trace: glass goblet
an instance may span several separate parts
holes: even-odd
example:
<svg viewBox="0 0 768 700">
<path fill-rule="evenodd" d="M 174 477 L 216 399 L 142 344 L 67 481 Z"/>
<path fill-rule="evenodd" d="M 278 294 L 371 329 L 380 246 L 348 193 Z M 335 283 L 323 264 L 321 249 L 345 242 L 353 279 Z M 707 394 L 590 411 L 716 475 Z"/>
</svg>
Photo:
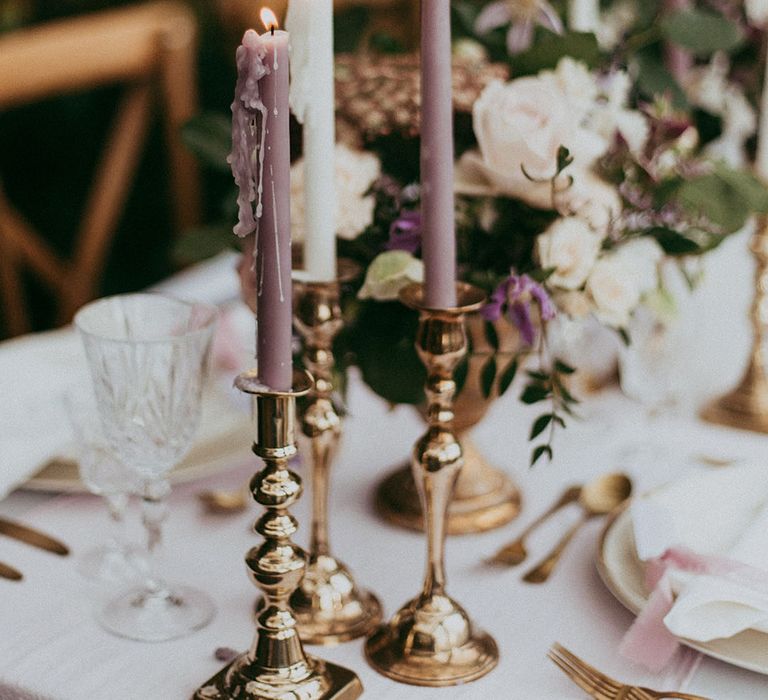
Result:
<svg viewBox="0 0 768 700">
<path fill-rule="evenodd" d="M 124 464 L 138 475 L 142 482 L 143 523 L 145 527 L 150 558 L 161 542 L 161 525 L 167 513 L 166 499 L 170 491 L 168 473 L 189 449 L 200 419 L 202 387 L 207 373 L 209 352 L 217 313 L 214 306 L 185 302 L 155 294 L 127 294 L 98 300 L 83 307 L 76 315 L 75 322 L 84 343 L 105 439 Z M 183 636 L 207 624 L 213 616 L 214 606 L 206 594 L 186 586 L 170 586 L 160 579 L 150 567 L 143 583 L 107 603 L 98 616 L 103 627 L 118 635 L 145 641 L 160 641 Z"/>
<path fill-rule="evenodd" d="M 85 552 L 78 561 L 78 569 L 84 577 L 104 582 L 124 582 L 136 577 L 143 564 L 143 557 L 126 541 L 124 516 L 130 496 L 141 488 L 137 475 L 122 464 L 114 451 L 106 444 L 91 388 L 78 386 L 63 395 L 63 402 L 76 444 L 76 453 L 80 477 L 90 493 L 102 496 L 106 504 L 112 527 L 112 534 L 101 544 Z"/>
</svg>

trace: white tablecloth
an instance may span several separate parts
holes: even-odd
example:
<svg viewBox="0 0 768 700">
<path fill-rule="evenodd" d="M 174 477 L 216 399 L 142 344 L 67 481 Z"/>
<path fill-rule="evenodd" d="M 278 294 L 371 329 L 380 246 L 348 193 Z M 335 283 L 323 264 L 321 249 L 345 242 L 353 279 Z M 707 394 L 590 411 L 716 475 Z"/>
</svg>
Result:
<svg viewBox="0 0 768 700">
<path fill-rule="evenodd" d="M 501 651 L 500 667 L 478 682 L 456 688 L 428 689 L 399 685 L 375 673 L 365 662 L 360 640 L 330 649 L 312 648 L 313 652 L 357 671 L 369 697 L 376 700 L 509 698 L 576 699 L 584 697 L 545 656 L 550 644 L 557 640 L 606 671 L 628 681 L 661 683 L 617 656 L 618 642 L 633 619 L 602 585 L 593 563 L 600 522 L 590 522 L 571 544 L 550 582 L 539 587 L 520 583 L 523 567 L 503 571 L 483 564 L 484 559 L 552 501 L 566 485 L 620 468 L 631 474 L 640 492 L 688 470 L 712 468 L 695 464 L 696 455 L 759 458 L 767 453 L 768 438 L 709 426 L 687 417 L 650 421 L 640 407 L 613 391 L 588 400 L 583 406 L 584 422 L 570 426 L 556 444 L 556 462 L 529 469 L 526 438 L 531 413 L 509 396 L 496 403 L 473 437 L 488 458 L 515 476 L 525 496 L 521 520 L 495 532 L 449 539 L 447 547 L 448 591 L 468 609 L 476 623 L 494 634 Z M 76 575 L 74 558 L 102 537 L 104 517 L 97 500 L 87 496 L 42 499 L 17 492 L 0 505 L 0 512 L 23 515 L 25 521 L 55 533 L 72 546 L 74 557 L 59 558 L 6 539 L 0 540 L 0 558 L 25 570 L 22 584 L 0 580 L 0 698 L 13 697 L 7 687 L 13 683 L 54 699 L 169 700 L 186 698 L 222 665 L 212 657 L 215 647 L 246 648 L 253 637 L 250 611 L 256 592 L 246 578 L 242 561 L 245 550 L 259 539 L 248 530 L 259 511 L 224 517 L 204 515 L 193 494 L 207 484 L 238 485 L 256 466 L 243 444 L 243 465 L 233 465 L 233 471 L 180 487 L 174 495 L 171 516 L 167 524 L 166 562 L 175 579 L 204 587 L 215 599 L 219 610 L 211 626 L 185 639 L 157 644 L 143 644 L 116 638 L 100 630 L 92 616 L 99 592 Z M 352 384 L 344 447 L 335 469 L 332 500 L 332 542 L 334 551 L 353 569 L 360 583 L 376 590 L 389 616 L 421 587 L 425 544 L 423 536 L 386 525 L 374 515 L 371 500 L 376 482 L 408 453 L 422 426 L 407 407 L 391 411 L 356 381 Z M 723 700 L 753 700 L 768 697 L 768 678 L 706 658 L 687 690 Z M 532 563 L 542 556 L 577 514 L 573 508 L 529 538 Z M 309 499 L 306 495 L 294 511 L 302 525 L 297 541 L 307 543 Z"/>
</svg>

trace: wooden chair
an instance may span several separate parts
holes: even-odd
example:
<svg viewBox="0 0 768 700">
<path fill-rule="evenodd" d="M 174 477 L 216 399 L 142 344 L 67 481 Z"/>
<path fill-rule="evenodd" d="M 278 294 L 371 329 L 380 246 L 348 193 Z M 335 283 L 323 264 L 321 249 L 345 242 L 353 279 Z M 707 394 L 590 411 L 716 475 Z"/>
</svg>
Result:
<svg viewBox="0 0 768 700">
<path fill-rule="evenodd" d="M 23 272 L 30 271 L 54 293 L 59 323 L 67 322 L 81 305 L 97 296 L 112 239 L 138 166 L 154 105 L 160 105 L 167 145 L 175 227 L 182 230 L 199 221 L 199 172 L 195 159 L 182 145 L 178 128 L 197 111 L 196 78 L 196 22 L 187 6 L 170 0 L 97 13 L 20 30 L 0 37 L 0 111 L 61 94 L 91 89 L 110 84 L 124 84 L 125 88 L 96 170 L 76 238 L 71 259 L 63 259 L 21 215 L 0 189 L 0 300 L 7 334 L 17 335 L 31 330 L 30 318 L 23 287 Z"/>
</svg>

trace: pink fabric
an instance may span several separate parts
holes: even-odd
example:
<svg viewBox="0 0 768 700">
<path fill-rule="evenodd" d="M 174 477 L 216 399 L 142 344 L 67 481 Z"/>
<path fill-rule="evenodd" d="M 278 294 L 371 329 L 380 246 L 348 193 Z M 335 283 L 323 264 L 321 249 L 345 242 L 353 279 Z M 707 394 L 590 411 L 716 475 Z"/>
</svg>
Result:
<svg viewBox="0 0 768 700">
<path fill-rule="evenodd" d="M 768 571 L 763 570 L 725 557 L 698 554 L 683 547 L 668 548 L 661 557 L 649 561 L 646 573 L 646 586 L 653 591 L 646 604 L 623 638 L 618 651 L 621 655 L 638 663 L 654 672 L 660 671 L 672 658 L 679 647 L 679 640 L 665 627 L 664 620 L 674 604 L 674 598 L 668 573 L 673 569 L 695 574 L 718 576 L 762 592 L 768 587 Z"/>
</svg>

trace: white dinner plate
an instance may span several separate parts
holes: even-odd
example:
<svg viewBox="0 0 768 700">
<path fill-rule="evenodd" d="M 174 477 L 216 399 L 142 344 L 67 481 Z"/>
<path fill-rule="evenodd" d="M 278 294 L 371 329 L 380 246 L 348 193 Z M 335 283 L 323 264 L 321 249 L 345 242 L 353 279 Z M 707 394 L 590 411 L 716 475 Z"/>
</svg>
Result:
<svg viewBox="0 0 768 700">
<path fill-rule="evenodd" d="M 250 418 L 246 412 L 234 405 L 221 383 L 211 382 L 205 389 L 202 399 L 202 417 L 196 440 L 187 455 L 170 473 L 171 483 L 183 483 L 213 474 L 238 464 L 249 457 L 253 435 Z M 74 447 L 68 446 L 43 466 L 39 472 L 25 483 L 22 488 L 33 490 L 75 493 L 88 491 L 79 477 L 77 462 L 70 455 L 74 453 Z"/>
<path fill-rule="evenodd" d="M 611 593 L 630 611 L 637 614 L 649 597 L 644 584 L 643 566 L 636 553 L 630 510 L 625 505 L 608 519 L 599 541 L 597 557 L 597 566 L 600 576 Z M 683 644 L 712 657 L 743 668 L 763 674 L 768 674 L 768 634 L 752 630 L 747 630 L 729 638 L 715 640 L 704 643 L 681 639 Z"/>
</svg>

